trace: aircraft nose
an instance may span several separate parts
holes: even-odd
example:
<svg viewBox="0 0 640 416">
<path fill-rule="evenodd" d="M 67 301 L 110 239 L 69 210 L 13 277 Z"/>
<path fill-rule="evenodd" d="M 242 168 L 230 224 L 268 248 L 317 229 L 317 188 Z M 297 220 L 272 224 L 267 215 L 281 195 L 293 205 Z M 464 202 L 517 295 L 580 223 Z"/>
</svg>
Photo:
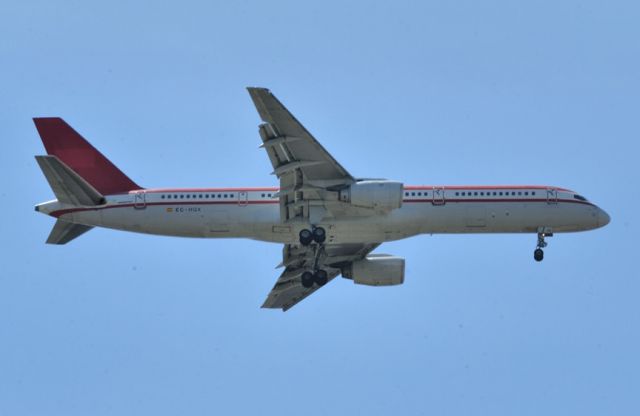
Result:
<svg viewBox="0 0 640 416">
<path fill-rule="evenodd" d="M 598 221 L 598 225 L 601 227 L 606 226 L 610 221 L 610 217 L 604 210 L 600 209 L 599 208 Z"/>
</svg>

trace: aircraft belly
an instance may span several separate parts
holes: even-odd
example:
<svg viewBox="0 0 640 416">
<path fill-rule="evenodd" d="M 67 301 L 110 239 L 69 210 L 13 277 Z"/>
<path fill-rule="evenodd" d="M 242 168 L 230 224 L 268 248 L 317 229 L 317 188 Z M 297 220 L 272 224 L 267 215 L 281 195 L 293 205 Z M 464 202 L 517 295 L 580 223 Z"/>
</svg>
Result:
<svg viewBox="0 0 640 416">
<path fill-rule="evenodd" d="M 481 203 L 462 203 L 448 202 L 442 206 L 429 203 L 407 203 L 401 208 L 384 215 L 338 219 L 326 218 L 313 225 L 325 227 L 327 234 L 327 241 L 331 243 L 382 242 L 396 240 L 424 233 L 503 233 L 536 232 L 540 226 L 549 227 L 558 232 L 589 229 L 597 227 L 597 213 L 594 207 L 578 204 L 515 203 L 511 202 Z M 141 209 L 130 206 L 81 211 L 63 215 L 63 219 L 82 224 L 153 234 L 192 237 L 225 238 L 250 238 L 263 241 L 282 243 L 297 243 L 300 229 L 310 227 L 306 222 L 279 223 L 279 206 L 272 204 L 266 205 L 193 205 L 148 205 Z"/>
</svg>

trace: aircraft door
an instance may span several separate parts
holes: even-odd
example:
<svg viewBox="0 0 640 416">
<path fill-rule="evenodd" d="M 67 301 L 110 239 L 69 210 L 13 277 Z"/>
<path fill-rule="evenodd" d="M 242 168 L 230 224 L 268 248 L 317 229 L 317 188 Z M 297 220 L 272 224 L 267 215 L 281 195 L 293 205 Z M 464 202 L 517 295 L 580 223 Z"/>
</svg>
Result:
<svg viewBox="0 0 640 416">
<path fill-rule="evenodd" d="M 241 206 L 246 206 L 248 203 L 248 192 L 246 191 L 239 191 L 238 194 L 238 205 Z"/>
<path fill-rule="evenodd" d="M 134 193 L 134 208 L 137 209 L 145 209 L 146 207 L 146 195 L 144 191 L 138 191 Z"/>
<path fill-rule="evenodd" d="M 436 187 L 433 187 L 433 195 L 432 204 L 435 205 L 444 205 L 445 203 L 445 192 L 444 187 L 440 186 Z"/>
<path fill-rule="evenodd" d="M 558 200 L 557 191 L 556 189 L 551 188 L 547 188 L 546 192 L 547 202 L 549 204 L 556 204 Z"/>
</svg>

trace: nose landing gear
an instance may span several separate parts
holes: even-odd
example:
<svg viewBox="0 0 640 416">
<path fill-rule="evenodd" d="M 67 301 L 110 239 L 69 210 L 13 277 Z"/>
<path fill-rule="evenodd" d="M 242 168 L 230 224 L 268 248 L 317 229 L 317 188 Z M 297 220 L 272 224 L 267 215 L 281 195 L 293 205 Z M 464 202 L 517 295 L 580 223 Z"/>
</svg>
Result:
<svg viewBox="0 0 640 416">
<path fill-rule="evenodd" d="M 541 250 L 547 246 L 547 242 L 545 241 L 545 237 L 552 237 L 554 233 L 546 232 L 547 230 L 542 229 L 538 231 L 538 237 L 536 249 L 534 251 L 534 260 L 538 262 L 542 261 L 544 257 L 544 252 L 545 251 Z"/>
</svg>

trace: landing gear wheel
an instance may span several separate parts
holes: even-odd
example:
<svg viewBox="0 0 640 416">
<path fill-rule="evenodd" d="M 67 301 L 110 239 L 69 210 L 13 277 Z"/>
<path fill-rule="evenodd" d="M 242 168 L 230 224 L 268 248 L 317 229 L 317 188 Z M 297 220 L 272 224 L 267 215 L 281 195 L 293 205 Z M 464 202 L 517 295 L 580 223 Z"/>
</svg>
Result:
<svg viewBox="0 0 640 416">
<path fill-rule="evenodd" d="M 314 238 L 313 234 L 310 230 L 306 229 L 304 229 L 299 232 L 299 238 L 300 244 L 304 246 L 308 246 L 313 240 Z"/>
<path fill-rule="evenodd" d="M 534 252 L 534 257 L 535 261 L 539 262 L 543 260 L 544 256 L 543 248 L 547 247 L 547 242 L 545 241 L 545 237 L 552 237 L 553 235 L 552 229 L 549 227 L 539 227 L 537 235 L 537 243 L 536 248 Z"/>
<path fill-rule="evenodd" d="M 315 278 L 314 274 L 310 272 L 306 271 L 301 276 L 301 282 L 303 287 L 306 288 L 310 288 L 313 286 Z"/>
<path fill-rule="evenodd" d="M 322 270 L 317 270 L 314 276 L 315 281 L 318 286 L 324 286 L 328 281 L 328 275 L 326 271 Z"/>
<path fill-rule="evenodd" d="M 314 228 L 312 232 L 313 236 L 313 240 L 319 244 L 323 244 L 326 239 L 326 234 L 325 229 L 321 227 L 316 227 L 318 228 Z"/>
</svg>

